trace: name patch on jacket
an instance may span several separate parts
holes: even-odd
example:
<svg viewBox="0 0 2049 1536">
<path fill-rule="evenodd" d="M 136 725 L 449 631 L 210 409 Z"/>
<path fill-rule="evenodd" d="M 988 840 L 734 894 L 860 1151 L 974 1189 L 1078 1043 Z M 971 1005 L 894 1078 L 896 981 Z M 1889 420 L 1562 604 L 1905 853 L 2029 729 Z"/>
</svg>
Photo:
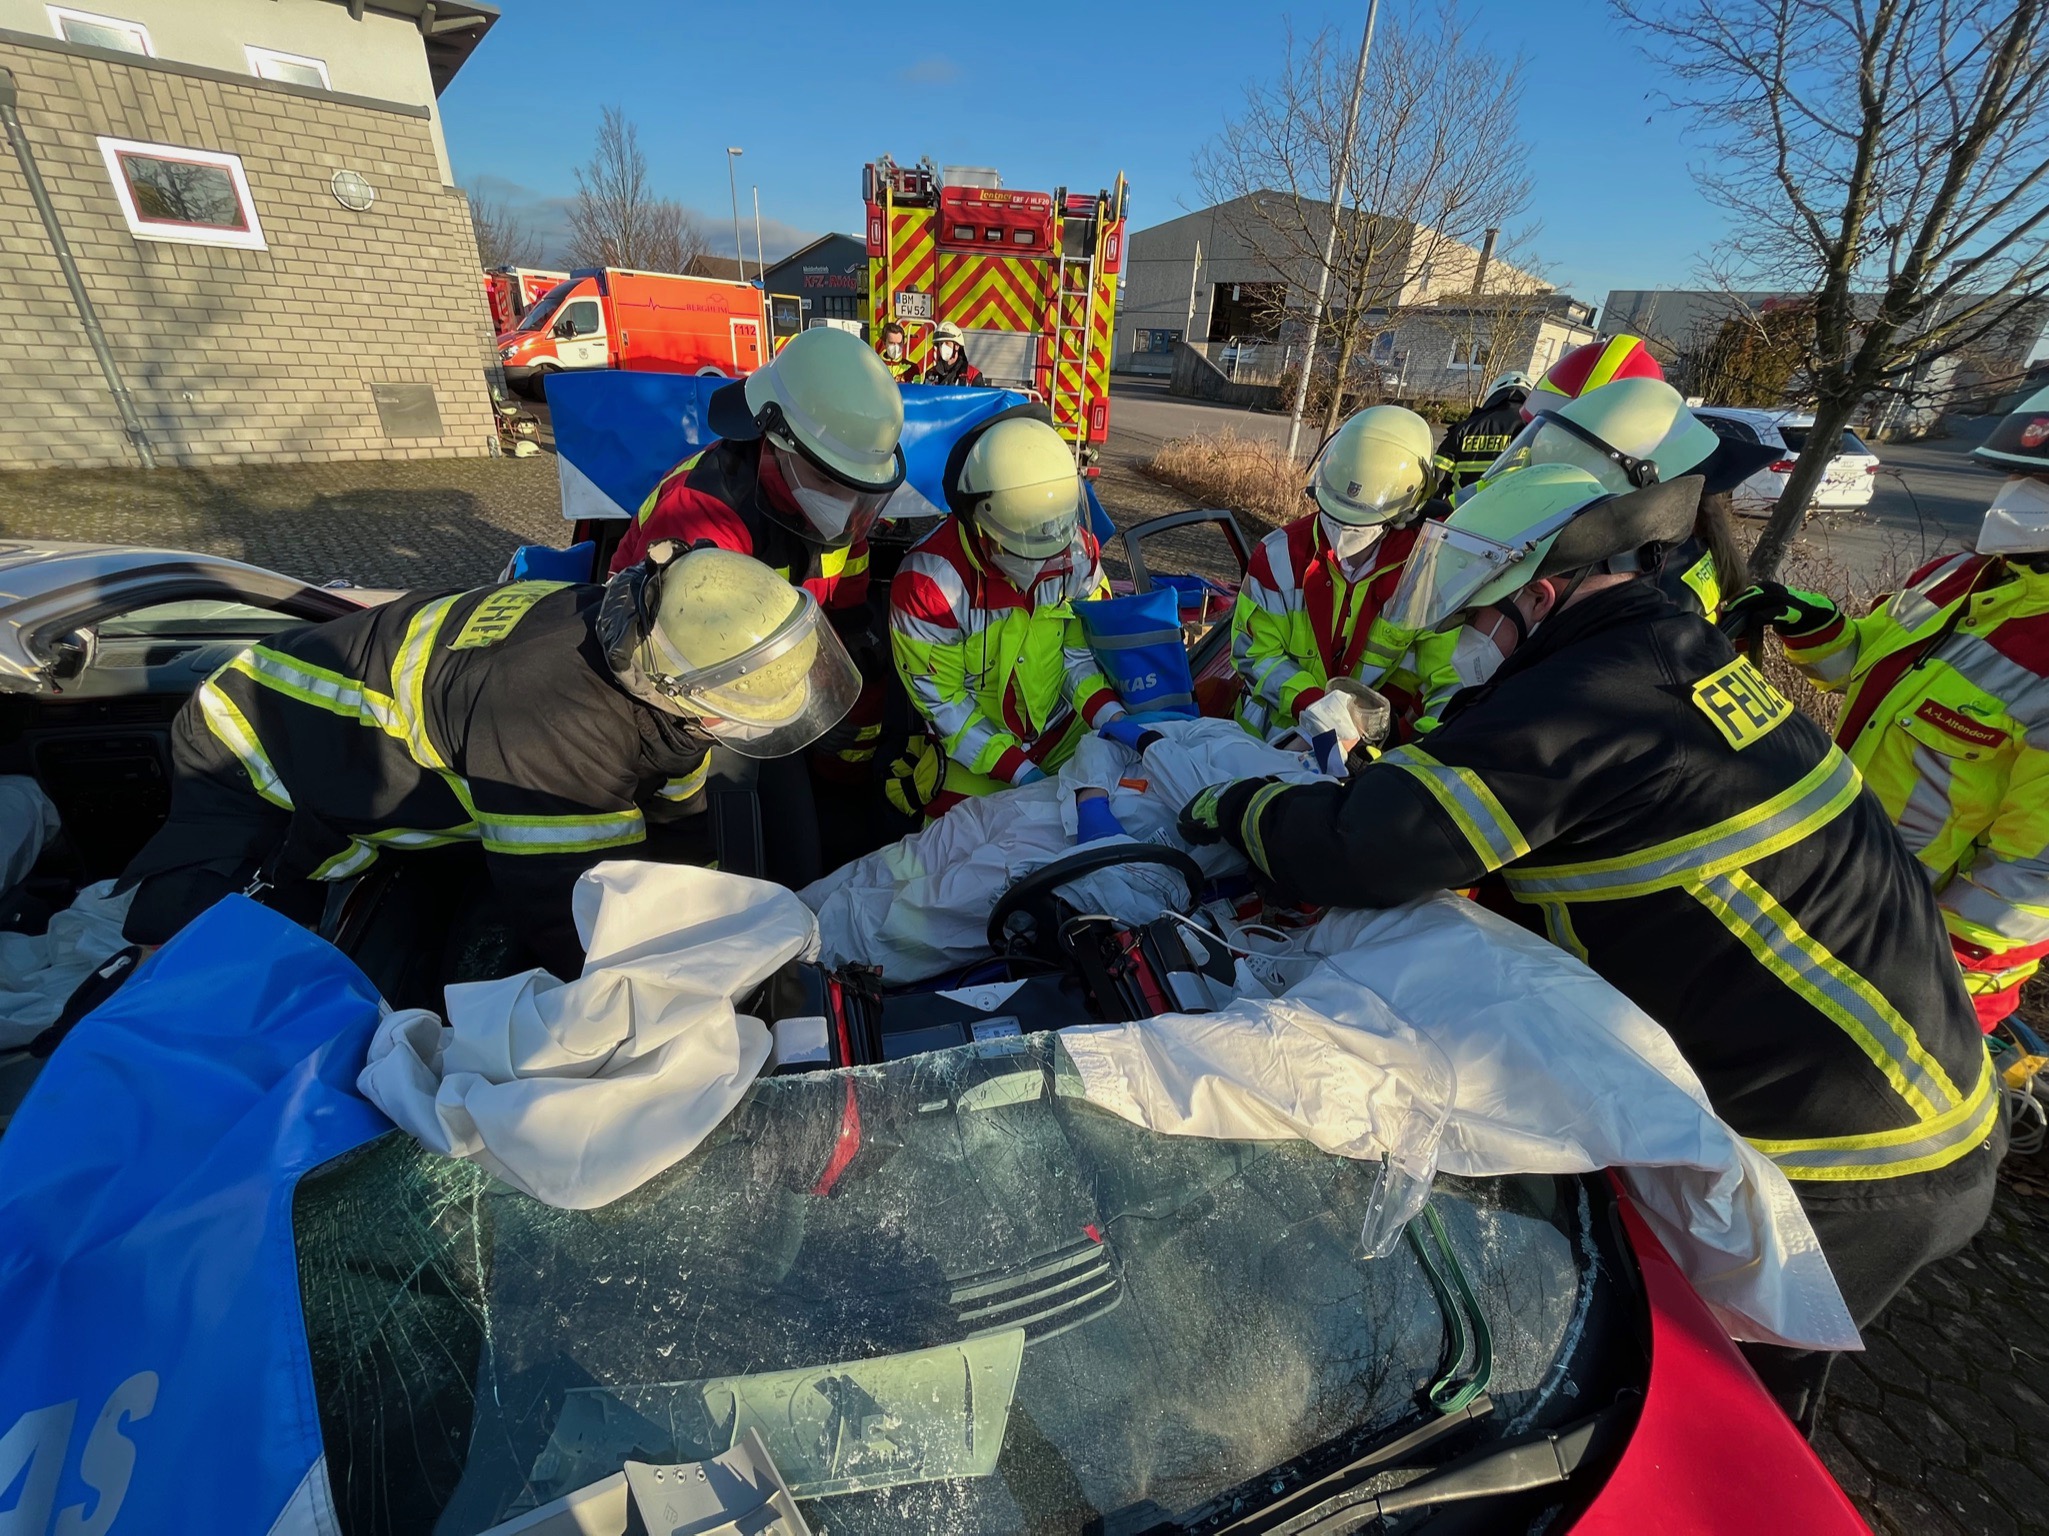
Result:
<svg viewBox="0 0 2049 1536">
<path fill-rule="evenodd" d="M 452 650 L 488 647 L 505 638 L 539 600 L 569 584 L 563 581 L 519 581 L 500 589 L 479 603 L 448 647 Z"/>
<path fill-rule="evenodd" d="M 1741 657 L 1696 682 L 1691 688 L 1694 703 L 1709 718 L 1732 747 L 1740 751 L 1760 739 L 1793 713 L 1793 708 L 1747 657 Z"/>
<path fill-rule="evenodd" d="M 2008 732 L 1975 720 L 1932 699 L 1925 699 L 1915 711 L 1916 716 L 1948 734 L 1974 745 L 1990 748 L 2002 745 L 2008 738 Z"/>
</svg>

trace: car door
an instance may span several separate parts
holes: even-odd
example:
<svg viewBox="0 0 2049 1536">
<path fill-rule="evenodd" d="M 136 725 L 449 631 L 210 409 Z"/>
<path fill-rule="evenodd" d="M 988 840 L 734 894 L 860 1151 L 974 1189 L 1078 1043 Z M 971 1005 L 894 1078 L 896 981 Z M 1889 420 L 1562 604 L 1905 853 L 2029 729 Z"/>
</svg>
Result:
<svg viewBox="0 0 2049 1536">
<path fill-rule="evenodd" d="M 731 353 L 736 373 L 745 375 L 760 367 L 762 361 L 760 323 L 755 319 L 735 317 L 730 321 Z"/>
<path fill-rule="evenodd" d="M 557 330 L 557 356 L 565 368 L 597 368 L 608 364 L 607 336 L 602 303 L 596 296 L 579 296 L 563 305 L 555 323 Z"/>
</svg>

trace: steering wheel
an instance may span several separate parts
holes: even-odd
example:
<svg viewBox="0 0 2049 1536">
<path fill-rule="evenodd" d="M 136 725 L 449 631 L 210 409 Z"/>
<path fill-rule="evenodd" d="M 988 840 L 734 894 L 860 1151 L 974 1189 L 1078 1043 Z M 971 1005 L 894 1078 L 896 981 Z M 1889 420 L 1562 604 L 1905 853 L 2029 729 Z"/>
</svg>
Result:
<svg viewBox="0 0 2049 1536">
<path fill-rule="evenodd" d="M 999 955 L 1020 952 L 1034 953 L 1047 960 L 1059 961 L 1054 942 L 1059 926 L 1057 889 L 1070 881 L 1102 869 L 1128 864 L 1165 865 L 1183 878 L 1191 904 L 1207 879 L 1198 862 L 1183 850 L 1152 843 L 1116 841 L 1086 846 L 1020 878 L 1000 897 L 989 919 L 985 934 L 992 952 Z"/>
</svg>

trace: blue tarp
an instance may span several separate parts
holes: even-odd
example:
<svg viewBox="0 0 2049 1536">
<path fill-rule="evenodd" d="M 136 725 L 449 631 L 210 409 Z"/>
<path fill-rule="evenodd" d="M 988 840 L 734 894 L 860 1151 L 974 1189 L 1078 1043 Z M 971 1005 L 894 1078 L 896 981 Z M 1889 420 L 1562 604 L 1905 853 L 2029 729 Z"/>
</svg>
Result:
<svg viewBox="0 0 2049 1536">
<path fill-rule="evenodd" d="M 392 1127 L 353 1087 L 382 1006 L 369 981 L 335 949 L 265 907 L 231 896 L 196 920 L 63 1042 L 0 1142 L 0 1515 L 0 1529 L 44 1536 L 51 1531 L 263 1533 L 314 1530 L 313 1509 L 326 1503 L 319 1428 L 298 1289 L 290 1209 L 298 1176 Z"/>
<path fill-rule="evenodd" d="M 565 519 L 616 518 L 633 516 L 650 490 L 677 463 L 716 440 L 705 423 L 705 402 L 727 379 L 681 375 L 597 370 L 552 375 L 547 388 Z M 995 389 L 912 385 L 903 387 L 906 422 L 903 439 L 909 488 L 927 505 L 891 508 L 894 515 L 921 515 L 947 510 L 942 480 L 946 458 L 960 433 L 1002 410 L 1026 402 L 1021 392 Z"/>
</svg>

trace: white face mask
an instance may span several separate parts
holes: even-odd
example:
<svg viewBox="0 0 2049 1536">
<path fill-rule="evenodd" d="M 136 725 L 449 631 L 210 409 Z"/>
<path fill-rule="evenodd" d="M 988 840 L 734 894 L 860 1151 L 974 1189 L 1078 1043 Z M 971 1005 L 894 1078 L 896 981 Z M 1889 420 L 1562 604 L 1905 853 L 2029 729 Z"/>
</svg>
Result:
<svg viewBox="0 0 2049 1536">
<path fill-rule="evenodd" d="M 817 536 L 817 541 L 829 545 L 848 543 L 865 535 L 874 523 L 889 494 L 863 491 L 839 482 L 815 466 L 800 453 L 770 439 L 769 446 L 786 487 Z"/>
<path fill-rule="evenodd" d="M 2032 476 L 2014 476 L 2004 482 L 1985 515 L 1976 544 L 1977 553 L 1989 555 L 2049 553 L 2049 482 Z"/>
<path fill-rule="evenodd" d="M 1385 530 L 1386 524 L 1359 526 L 1338 523 L 1326 513 L 1319 513 L 1319 519 L 1326 542 L 1347 567 L 1356 565 L 1377 545 Z"/>
<path fill-rule="evenodd" d="M 1487 634 L 1469 624 L 1460 628 L 1451 663 L 1463 687 L 1474 687 L 1486 682 L 1505 660 L 1503 652 Z"/>
</svg>

